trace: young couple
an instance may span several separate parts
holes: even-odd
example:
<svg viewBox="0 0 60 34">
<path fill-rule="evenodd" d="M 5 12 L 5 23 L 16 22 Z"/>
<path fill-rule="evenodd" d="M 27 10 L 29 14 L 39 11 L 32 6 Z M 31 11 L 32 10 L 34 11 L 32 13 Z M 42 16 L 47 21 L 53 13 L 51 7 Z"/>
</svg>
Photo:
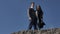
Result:
<svg viewBox="0 0 60 34">
<path fill-rule="evenodd" d="M 34 10 L 34 6 L 35 4 L 36 3 L 32 2 L 30 7 L 28 11 L 28 15 L 30 23 L 29 26 L 29 30 L 31 30 L 32 26 L 34 26 L 34 30 L 37 30 L 43 28 L 43 27 L 45 24 L 43 21 L 43 13 L 41 8 L 40 5 L 38 5 L 36 6 L 36 10 Z M 37 28 L 37 26 L 38 26 L 38 27 Z"/>
</svg>

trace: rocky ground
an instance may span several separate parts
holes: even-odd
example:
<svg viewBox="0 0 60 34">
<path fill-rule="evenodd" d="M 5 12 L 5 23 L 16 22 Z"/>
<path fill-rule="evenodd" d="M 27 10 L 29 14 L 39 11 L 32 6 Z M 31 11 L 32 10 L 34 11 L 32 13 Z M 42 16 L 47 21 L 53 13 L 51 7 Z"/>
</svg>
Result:
<svg viewBox="0 0 60 34">
<path fill-rule="evenodd" d="M 24 31 L 26 30 L 16 32 L 10 33 L 13 34 L 60 34 L 60 28 L 51 28 L 53 29 L 49 29 L 41 30 L 32 30 Z"/>
</svg>

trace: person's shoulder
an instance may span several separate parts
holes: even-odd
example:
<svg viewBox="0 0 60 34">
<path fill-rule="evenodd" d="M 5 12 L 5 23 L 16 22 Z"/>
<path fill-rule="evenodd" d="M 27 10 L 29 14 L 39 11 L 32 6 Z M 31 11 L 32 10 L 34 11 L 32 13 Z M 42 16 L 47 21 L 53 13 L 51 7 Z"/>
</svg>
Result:
<svg viewBox="0 0 60 34">
<path fill-rule="evenodd" d="M 29 7 L 28 10 L 35 10 L 33 8 Z"/>
</svg>

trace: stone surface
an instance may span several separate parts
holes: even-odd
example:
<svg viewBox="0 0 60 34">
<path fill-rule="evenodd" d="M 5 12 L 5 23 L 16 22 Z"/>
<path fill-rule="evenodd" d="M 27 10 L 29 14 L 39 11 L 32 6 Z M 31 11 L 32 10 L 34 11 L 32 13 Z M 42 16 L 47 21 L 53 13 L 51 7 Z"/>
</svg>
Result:
<svg viewBox="0 0 60 34">
<path fill-rule="evenodd" d="M 30 30 L 26 31 L 24 30 L 25 31 L 21 31 L 10 33 L 13 34 L 60 34 L 60 28 L 52 28 L 52 29 L 40 30 Z"/>
</svg>

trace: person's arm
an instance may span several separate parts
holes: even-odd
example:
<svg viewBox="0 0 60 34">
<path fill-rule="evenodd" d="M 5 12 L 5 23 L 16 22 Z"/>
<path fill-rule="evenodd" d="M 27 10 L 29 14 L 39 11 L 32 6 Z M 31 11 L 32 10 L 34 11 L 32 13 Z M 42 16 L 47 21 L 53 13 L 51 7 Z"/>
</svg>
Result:
<svg viewBox="0 0 60 34">
<path fill-rule="evenodd" d="M 38 17 L 37 11 L 34 13 L 36 13 L 36 17 Z"/>
<path fill-rule="evenodd" d="M 28 8 L 27 13 L 29 20 L 31 20 L 31 18 L 29 14 L 29 10 Z"/>
</svg>

